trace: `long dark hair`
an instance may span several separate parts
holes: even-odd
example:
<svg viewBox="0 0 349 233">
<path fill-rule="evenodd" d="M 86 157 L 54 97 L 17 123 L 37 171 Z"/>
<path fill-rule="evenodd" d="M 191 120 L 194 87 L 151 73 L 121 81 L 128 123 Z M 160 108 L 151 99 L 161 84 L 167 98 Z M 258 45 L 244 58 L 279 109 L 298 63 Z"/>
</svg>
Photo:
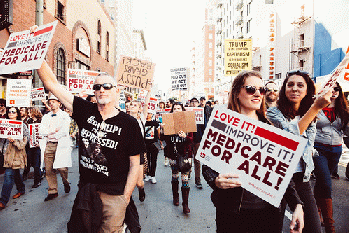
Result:
<svg viewBox="0 0 349 233">
<path fill-rule="evenodd" d="M 182 111 L 186 111 L 183 105 L 183 103 L 179 102 L 174 102 L 171 109 L 170 113 L 173 113 L 174 107 L 176 105 L 180 105 L 182 109 Z"/>
<path fill-rule="evenodd" d="M 341 87 L 337 81 L 336 83 L 339 88 L 339 94 L 335 101 L 335 113 L 337 117 L 338 115 L 342 122 L 342 129 L 344 130 L 349 121 L 349 112 L 348 103 L 345 97 Z"/>
<path fill-rule="evenodd" d="M 16 120 L 21 120 L 20 111 L 20 109 L 16 107 L 7 107 L 6 112 L 6 119 L 9 119 L 8 113 L 11 108 L 12 108 L 16 109 L 17 115 Z"/>
<path fill-rule="evenodd" d="M 277 102 L 278 108 L 287 119 L 293 119 L 297 116 L 301 116 L 302 117 L 309 109 L 313 103 L 314 102 L 313 97 L 315 94 L 315 86 L 313 81 L 310 77 L 308 73 L 304 71 L 296 70 L 298 71 L 294 71 L 288 72 L 281 88 L 279 96 L 279 100 Z M 287 83 L 289 79 L 289 78 L 294 75 L 298 75 L 303 77 L 307 85 L 307 93 L 306 95 L 301 101 L 299 109 L 297 111 L 294 107 L 294 104 L 287 98 L 285 92 Z"/>
<path fill-rule="evenodd" d="M 256 71 L 241 71 L 235 78 L 232 84 L 232 87 L 229 94 L 228 109 L 241 113 L 241 107 L 240 102 L 238 98 L 239 94 L 245 83 L 245 80 L 249 77 L 254 76 L 258 77 L 262 80 L 262 77 L 260 73 Z M 261 105 L 260 109 L 255 112 L 257 112 L 259 116 L 263 116 L 265 119 L 265 96 L 263 96 Z"/>
</svg>

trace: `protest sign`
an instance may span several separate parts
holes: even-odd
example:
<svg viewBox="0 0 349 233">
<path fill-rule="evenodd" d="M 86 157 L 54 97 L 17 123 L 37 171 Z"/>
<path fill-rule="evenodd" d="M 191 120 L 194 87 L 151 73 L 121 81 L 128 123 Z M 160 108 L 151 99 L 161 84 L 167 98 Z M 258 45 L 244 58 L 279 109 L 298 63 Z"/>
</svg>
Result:
<svg viewBox="0 0 349 233">
<path fill-rule="evenodd" d="M 53 22 L 45 25 L 39 26 L 38 30 L 34 33 L 30 33 L 29 30 L 20 32 L 12 33 L 9 38 L 2 54 L 0 58 L 0 74 L 8 74 L 26 71 L 40 68 L 43 61 L 45 57 L 50 44 L 58 21 Z"/>
<path fill-rule="evenodd" d="M 218 106 L 214 108 L 200 144 L 196 157 L 201 162 L 221 174 L 229 173 L 234 174 L 239 174 L 238 180 L 241 181 L 242 187 L 247 190 L 273 205 L 278 207 L 292 177 L 299 160 L 303 153 L 307 140 L 303 138 L 240 114 L 230 110 L 223 106 Z"/>
<path fill-rule="evenodd" d="M 150 97 L 148 105 L 148 113 L 156 114 L 156 107 L 158 102 L 157 98 L 151 97 Z"/>
<path fill-rule="evenodd" d="M 31 85 L 32 80 L 30 79 L 9 79 L 7 80 L 6 101 L 6 106 L 11 107 L 30 107 L 31 105 Z"/>
<path fill-rule="evenodd" d="M 162 119 L 162 115 L 167 113 L 169 112 L 163 111 L 156 111 L 155 120 L 161 123 L 163 123 Z"/>
<path fill-rule="evenodd" d="M 172 90 L 182 90 L 186 91 L 187 89 L 187 81 L 188 73 L 189 69 L 185 67 L 181 68 L 175 68 L 170 70 L 171 72 Z"/>
<path fill-rule="evenodd" d="M 195 116 L 196 124 L 204 124 L 204 108 L 202 107 L 186 107 L 186 111 L 195 111 Z"/>
<path fill-rule="evenodd" d="M 79 93 L 83 91 L 87 94 L 94 94 L 93 86 L 95 79 L 100 73 L 101 72 L 94 71 L 75 69 L 68 69 L 68 73 L 67 77 L 68 83 L 68 90 L 73 93 Z"/>
<path fill-rule="evenodd" d="M 23 122 L 21 121 L 6 119 L 0 119 L 0 138 L 9 138 L 9 137 L 13 139 L 22 139 L 23 137 Z"/>
<path fill-rule="evenodd" d="M 39 132 L 40 123 L 37 123 L 33 124 L 29 124 L 28 127 L 29 125 L 30 141 L 30 148 L 33 148 L 37 146 L 38 144 L 39 146 L 39 141 L 41 138 Z"/>
<path fill-rule="evenodd" d="M 162 115 L 162 121 L 164 125 L 163 127 L 164 129 L 164 134 L 166 135 L 170 135 L 177 134 L 181 130 L 187 133 L 190 132 L 195 132 L 197 131 L 196 127 L 195 118 L 195 112 L 191 111 L 180 111 L 182 112 L 177 112 L 165 114 Z"/>
<path fill-rule="evenodd" d="M 224 48 L 225 60 L 224 58 L 225 68 L 225 76 L 234 76 L 243 70 L 251 70 L 252 68 L 252 40 L 250 39 L 225 39 Z"/>
<path fill-rule="evenodd" d="M 149 90 L 151 89 L 151 84 L 153 77 L 155 66 L 155 64 L 151 62 L 134 58 L 123 56 L 121 56 L 118 66 L 117 77 L 117 82 L 125 86 L 137 88 Z"/>
<path fill-rule="evenodd" d="M 31 101 L 33 101 L 42 100 L 46 98 L 44 87 L 39 87 L 41 88 L 35 88 L 31 90 Z"/>
</svg>

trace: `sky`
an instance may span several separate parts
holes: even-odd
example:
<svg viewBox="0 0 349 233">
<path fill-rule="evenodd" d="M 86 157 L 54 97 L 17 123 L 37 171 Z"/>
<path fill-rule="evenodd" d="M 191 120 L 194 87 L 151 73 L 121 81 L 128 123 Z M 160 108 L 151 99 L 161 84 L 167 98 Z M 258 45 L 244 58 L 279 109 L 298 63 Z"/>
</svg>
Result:
<svg viewBox="0 0 349 233">
<path fill-rule="evenodd" d="M 158 84 L 160 89 L 166 93 L 171 84 L 170 75 L 170 68 L 187 67 L 190 65 L 190 60 L 191 56 L 190 51 L 194 45 L 194 41 L 199 37 L 204 21 L 205 0 L 133 0 L 133 24 L 135 29 L 143 29 L 147 48 L 146 55 L 156 64 L 154 78 L 154 83 Z"/>
</svg>

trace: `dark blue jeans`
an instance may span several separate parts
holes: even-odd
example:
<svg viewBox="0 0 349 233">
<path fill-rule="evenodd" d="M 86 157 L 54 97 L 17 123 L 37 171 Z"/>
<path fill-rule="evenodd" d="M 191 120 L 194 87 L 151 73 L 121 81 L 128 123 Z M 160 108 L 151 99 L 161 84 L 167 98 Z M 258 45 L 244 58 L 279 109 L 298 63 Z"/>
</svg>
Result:
<svg viewBox="0 0 349 233">
<path fill-rule="evenodd" d="M 39 147 L 35 147 L 37 148 L 29 148 L 27 151 L 27 166 L 24 170 L 23 175 L 27 175 L 29 173 L 30 169 L 30 167 L 33 167 L 34 169 L 34 184 L 36 184 L 40 182 L 41 176 L 41 168 L 40 170 L 41 162 L 41 151 Z"/>
<path fill-rule="evenodd" d="M 315 167 L 314 171 L 316 178 L 316 183 L 314 188 L 314 192 L 315 198 L 331 198 L 332 186 L 331 174 L 337 166 L 339 162 L 340 157 L 342 153 L 342 146 L 327 146 L 319 143 L 315 143 L 314 148 L 319 152 L 319 156 L 313 157 Z"/>
<path fill-rule="evenodd" d="M 16 184 L 18 192 L 24 194 L 25 192 L 25 186 L 23 182 L 21 174 L 19 169 L 16 169 L 6 168 L 4 176 L 4 181 L 1 194 L 0 202 L 4 204 L 5 205 L 7 204 L 10 198 L 11 192 L 14 184 Z"/>
</svg>

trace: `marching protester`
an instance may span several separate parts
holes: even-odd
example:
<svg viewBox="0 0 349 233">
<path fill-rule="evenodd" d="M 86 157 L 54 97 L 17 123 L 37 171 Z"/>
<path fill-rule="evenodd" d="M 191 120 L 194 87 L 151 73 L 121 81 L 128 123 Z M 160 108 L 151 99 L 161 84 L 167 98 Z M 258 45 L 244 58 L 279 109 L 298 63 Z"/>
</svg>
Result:
<svg viewBox="0 0 349 233">
<path fill-rule="evenodd" d="M 48 64 L 44 61 L 41 67 L 38 71 L 40 78 L 47 89 L 53 93 L 62 103 L 66 108 L 73 112 L 73 118 L 77 123 L 80 129 L 79 152 L 79 171 L 80 175 L 79 184 L 79 191 L 73 207 L 72 215 L 68 227 L 68 232 L 75 232 L 88 231 L 83 224 L 83 216 L 79 209 L 79 204 L 86 192 L 94 194 L 97 199 L 94 199 L 97 209 L 91 213 L 94 216 L 88 224 L 99 232 L 120 232 L 123 227 L 126 209 L 131 201 L 131 196 L 138 178 L 140 161 L 139 156 L 145 150 L 140 128 L 136 120 L 128 115 L 120 111 L 115 107 L 119 90 L 116 86 L 115 79 L 106 75 L 96 77 L 93 87 L 97 101 L 96 104 L 84 100 L 79 97 L 74 96 L 58 84 L 58 82 Z M 96 213 L 101 213 L 101 215 L 96 215 Z"/>
<path fill-rule="evenodd" d="M 46 179 L 49 187 L 48 190 L 48 194 L 44 201 L 49 201 L 54 199 L 58 197 L 58 187 L 56 174 L 54 170 L 55 168 L 59 171 L 64 187 L 65 193 L 70 193 L 70 184 L 68 180 L 68 167 L 72 167 L 71 153 L 72 149 L 71 144 L 71 140 L 69 136 L 69 132 L 70 118 L 68 114 L 60 109 L 61 103 L 57 97 L 51 94 L 48 99 L 48 104 L 51 110 L 51 111 L 43 116 L 39 131 L 41 135 L 45 137 L 46 141 L 46 145 L 44 151 L 44 160 L 46 172 Z"/>
<path fill-rule="evenodd" d="M 313 158 L 316 154 L 313 147 L 316 133 L 316 115 L 325 107 L 330 103 L 330 97 L 332 94 L 331 90 L 323 96 L 313 100 L 313 96 L 315 95 L 315 86 L 308 73 L 304 71 L 297 70 L 288 72 L 284 81 L 279 95 L 279 99 L 277 103 L 277 107 L 272 107 L 267 110 L 267 117 L 276 127 L 280 128 L 296 135 L 300 135 L 307 139 L 307 144 L 303 154 L 297 166 L 292 179 L 295 183 L 295 187 L 299 196 L 304 204 L 304 218 L 305 226 L 303 232 L 321 233 L 321 225 L 316 204 L 310 182 L 309 181 L 311 173 L 314 168 Z"/>
<path fill-rule="evenodd" d="M 163 151 L 164 147 L 163 145 L 165 142 L 163 138 L 163 130 L 160 126 L 160 132 L 159 137 L 160 147 Z M 166 107 L 166 106 L 165 102 L 161 101 L 159 103 L 159 110 L 157 111 L 164 112 Z M 169 164 L 169 160 L 165 153 L 165 149 L 164 152 L 164 165 L 166 168 Z M 162 123 L 161 121 L 160 123 Z"/>
<path fill-rule="evenodd" d="M 130 102 L 130 115 L 134 117 L 137 121 L 140 127 L 142 134 L 144 140 L 145 137 L 145 120 L 146 122 L 145 116 L 147 116 L 148 112 L 148 108 L 147 108 L 150 97 L 150 91 L 148 91 L 145 101 L 145 103 L 142 111 L 141 103 L 137 101 L 134 100 Z M 148 163 L 146 154 L 145 150 L 140 156 L 140 171 L 138 175 L 138 179 L 136 185 L 138 189 L 139 193 L 139 199 L 142 203 L 145 199 L 145 195 L 146 196 L 144 188 L 144 176 L 147 172 L 146 171 L 148 168 Z"/>
<path fill-rule="evenodd" d="M 213 190 L 211 197 L 212 201 L 216 208 L 216 222 L 217 232 L 222 233 L 234 232 L 241 233 L 255 233 L 259 232 L 278 233 L 282 232 L 283 218 L 284 214 L 282 210 L 287 202 L 294 213 L 290 225 L 291 232 L 302 232 L 303 224 L 303 218 L 302 203 L 295 191 L 293 182 L 291 181 L 282 200 L 279 208 L 277 208 L 241 187 L 241 183 L 237 174 L 220 174 L 203 164 L 203 176 Z M 269 123 L 265 116 L 265 100 L 264 95 L 266 91 L 260 73 L 255 71 L 243 71 L 236 76 L 233 82 L 229 97 L 228 108 L 241 114 L 247 118 L 251 118 L 268 124 Z"/>
<path fill-rule="evenodd" d="M 267 108 L 271 107 L 275 107 L 277 106 L 276 103 L 278 99 L 279 94 L 279 90 L 275 82 L 271 81 L 267 82 L 265 86 L 266 86 L 267 90 L 265 98 L 266 102 L 266 106 Z"/>
<path fill-rule="evenodd" d="M 4 157 L 4 162 L 3 167 L 6 168 L 4 175 L 4 180 L 1 193 L 0 204 L 0 210 L 5 208 L 9 201 L 12 189 L 15 183 L 17 188 L 17 193 L 12 197 L 15 199 L 25 194 L 25 185 L 23 181 L 22 177 L 20 173 L 20 169 L 24 169 L 27 163 L 27 155 L 25 149 L 25 147 L 29 139 L 29 132 L 26 124 L 23 124 L 23 135 L 22 139 L 15 139 L 8 137 L 7 139 L 3 138 L 0 139 L 0 152 Z M 20 110 L 15 107 L 11 107 L 7 109 L 6 118 L 12 120 L 20 120 Z"/>
<path fill-rule="evenodd" d="M 31 167 L 35 168 L 34 169 L 34 183 L 32 187 L 32 188 L 36 188 L 40 186 L 41 184 L 41 155 L 41 151 L 40 146 L 37 142 L 34 146 L 35 147 L 28 148 L 27 153 L 27 161 L 28 159 L 27 166 L 23 173 L 23 177 L 24 175 L 29 173 Z M 29 124 L 41 123 L 42 117 L 43 117 L 41 112 L 38 107 L 33 107 L 29 109 L 29 118 L 27 122 L 29 126 Z"/>
<path fill-rule="evenodd" d="M 29 114 L 28 108 L 24 107 L 20 107 L 20 118 L 22 122 L 28 126 Z M 23 181 L 26 181 L 28 177 L 28 173 L 30 169 L 29 159 L 27 159 L 27 164 L 24 170 L 22 177 L 23 177 Z M 29 140 L 26 146 L 26 153 L 28 156 L 29 151 Z M 29 170 L 28 168 L 29 166 Z"/>
<path fill-rule="evenodd" d="M 349 111 L 348 104 L 342 90 L 341 86 L 337 83 L 334 86 L 332 91 L 331 102 L 327 107 L 323 108 L 317 116 L 316 129 L 317 130 L 316 134 L 314 148 L 318 151 L 318 156 L 314 156 L 313 158 L 315 166 L 314 172 L 316 177 L 316 181 L 314 189 L 314 193 L 320 217 L 320 219 L 322 214 L 323 222 L 325 227 L 326 233 L 334 233 L 335 231 L 333 216 L 332 194 L 332 186 L 331 175 L 338 165 L 340 157 L 342 153 L 342 143 L 344 131 L 348 136 L 349 130 L 347 125 L 349 121 Z"/>
<path fill-rule="evenodd" d="M 190 188 L 189 183 L 189 176 L 191 168 L 192 149 L 193 137 L 193 133 L 189 133 L 187 134 L 181 130 L 177 134 L 173 135 L 165 135 L 164 137 L 166 144 L 166 148 L 165 148 L 167 156 L 170 160 L 170 164 L 172 172 L 172 185 L 173 203 L 175 206 L 179 206 L 179 177 L 181 172 L 182 187 L 181 188 L 183 203 L 183 213 L 186 214 L 190 213 L 190 209 L 188 204 Z M 185 111 L 183 104 L 179 102 L 174 102 L 171 109 L 170 113 Z"/>
<path fill-rule="evenodd" d="M 20 113 L 21 121 L 23 121 L 23 123 L 27 124 L 27 122 L 29 118 L 29 113 L 28 108 L 24 107 L 21 107 L 20 109 Z"/>
</svg>

